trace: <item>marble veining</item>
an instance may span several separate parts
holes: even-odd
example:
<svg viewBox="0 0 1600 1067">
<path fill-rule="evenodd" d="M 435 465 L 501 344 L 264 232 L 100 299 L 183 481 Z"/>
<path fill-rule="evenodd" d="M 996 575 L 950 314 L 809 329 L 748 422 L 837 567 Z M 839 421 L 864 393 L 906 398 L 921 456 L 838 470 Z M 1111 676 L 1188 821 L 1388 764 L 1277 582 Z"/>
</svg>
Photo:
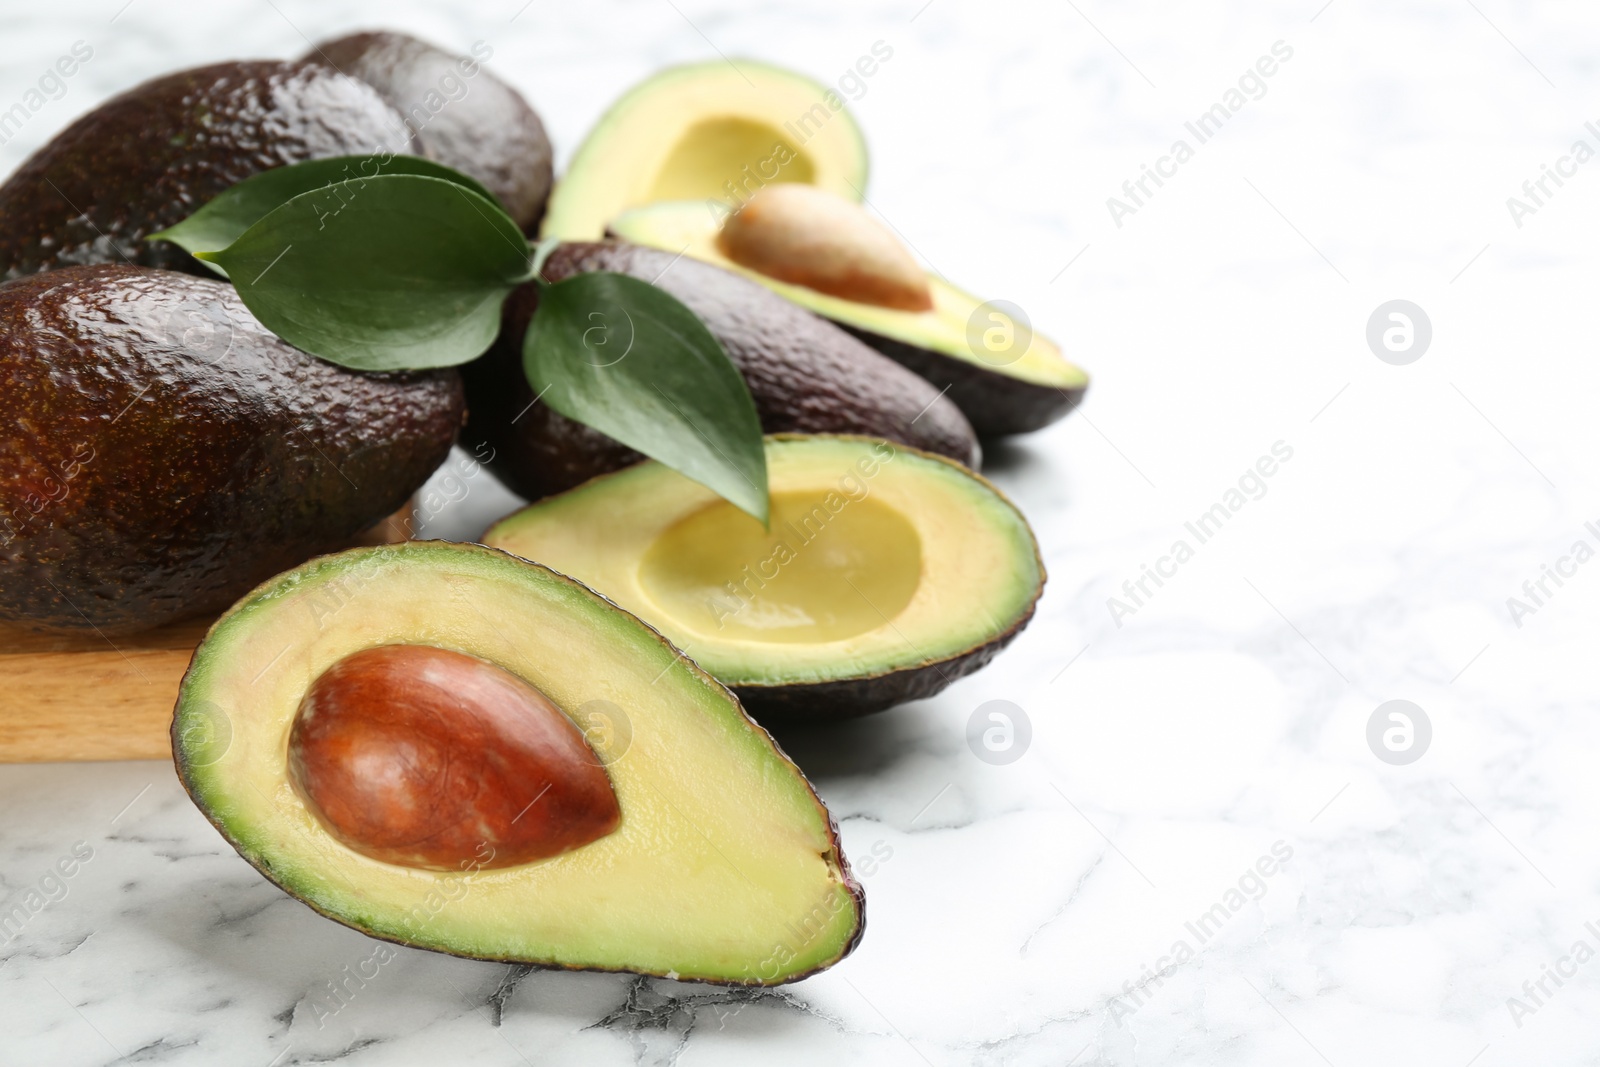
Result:
<svg viewBox="0 0 1600 1067">
<path fill-rule="evenodd" d="M 312 39 L 382 23 L 461 47 L 488 42 L 494 70 L 529 93 L 566 159 L 608 100 L 661 63 L 752 55 L 834 79 L 879 40 L 894 50 L 853 103 L 873 146 L 871 201 L 929 264 L 964 286 L 1016 302 L 1095 377 L 1084 408 L 1046 433 L 989 447 L 987 471 L 1035 523 L 1051 579 L 1034 624 L 990 667 L 938 697 L 859 722 L 777 735 L 833 809 L 868 896 L 868 929 L 858 953 L 831 971 L 781 990 L 745 991 L 617 975 L 531 971 L 380 944 L 321 918 L 268 884 L 225 846 L 162 763 L 0 767 L 0 907 L 24 916 L 0 944 L 0 1064 L 817 1064 L 1565 1066 L 1600 1059 L 1600 925 L 1595 646 L 1600 570 L 1581 563 L 1528 599 L 1600 515 L 1592 457 L 1600 367 L 1590 356 L 1600 174 L 1579 163 L 1527 214 L 1507 205 L 1561 162 L 1594 117 L 1596 12 L 1581 5 L 1294 0 L 1259 5 L 931 0 L 789 6 L 631 0 L 590 4 L 301 2 L 224 5 L 177 0 L 64 0 L 0 11 L 0 112 L 75 40 L 92 42 L 94 58 L 0 147 L 6 171 L 74 115 L 149 75 L 229 57 L 298 55 Z M 1295 55 L 1129 215 L 1107 207 L 1280 40 Z M 1432 321 L 1431 348 L 1411 365 L 1384 363 L 1367 344 L 1368 317 L 1392 299 L 1415 301 Z M 517 502 L 482 476 L 423 518 L 429 536 L 471 538 Z M 1433 736 L 1420 760 L 1395 766 L 1368 744 L 1368 719 L 1394 698 L 1425 709 Z M 966 743 L 969 719 L 997 699 L 1024 710 L 1033 739 L 1015 762 L 987 764 Z M 1238 488 L 1248 500 L 1161 582 L 1129 596 L 1203 512 Z M 1279 442 L 1294 451 L 1260 489 L 1240 477 Z"/>
</svg>

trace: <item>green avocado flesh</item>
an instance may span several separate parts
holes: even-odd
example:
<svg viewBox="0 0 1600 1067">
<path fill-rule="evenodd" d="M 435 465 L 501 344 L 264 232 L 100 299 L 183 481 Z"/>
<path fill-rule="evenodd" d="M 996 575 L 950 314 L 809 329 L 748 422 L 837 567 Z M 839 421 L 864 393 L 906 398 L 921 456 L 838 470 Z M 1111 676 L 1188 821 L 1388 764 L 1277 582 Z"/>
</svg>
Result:
<svg viewBox="0 0 1600 1067">
<path fill-rule="evenodd" d="M 670 68 L 633 87 L 605 113 L 575 154 L 570 167 L 553 192 L 542 230 L 543 237 L 592 241 L 602 236 L 607 223 L 629 207 L 665 200 L 715 201 L 732 208 L 768 182 L 805 182 L 859 202 L 867 181 L 867 153 L 861 133 L 837 94 L 803 75 L 741 58 L 736 66 L 722 60 Z"/>
<path fill-rule="evenodd" d="M 982 663 L 1026 624 L 1045 579 L 1033 535 L 1019 511 L 987 482 L 954 462 L 875 439 L 832 436 L 769 437 L 767 451 L 773 515 L 770 530 L 678 473 L 650 460 L 527 507 L 492 527 L 484 542 L 572 575 L 657 627 L 760 714 L 770 702 L 786 715 L 857 714 L 934 691 Z M 767 700 L 790 689 L 793 700 Z"/>
<path fill-rule="evenodd" d="M 927 279 L 935 307 L 927 311 L 914 312 L 854 301 L 774 279 L 746 268 L 723 255 L 715 241 L 723 218 L 699 201 L 658 202 L 630 210 L 609 221 L 609 232 L 624 240 L 691 256 L 747 276 L 814 312 L 841 324 L 969 363 L 990 371 L 1048 388 L 1072 391 L 1086 388 L 1088 374 L 1065 359 L 1055 343 L 1035 332 L 1021 354 L 1010 349 L 1019 333 L 1017 325 L 1002 312 L 984 322 L 976 332 L 980 340 L 992 338 L 993 352 L 969 338 L 969 324 L 984 301 L 931 273 Z"/>
<path fill-rule="evenodd" d="M 832 964 L 854 948 L 863 924 L 861 890 L 851 877 L 828 812 L 802 775 L 728 693 L 647 625 L 571 579 L 489 548 L 438 542 L 411 542 L 320 557 L 261 586 L 221 618 L 198 649 L 182 686 L 172 730 L 176 768 L 198 806 L 242 856 L 289 893 L 330 918 L 379 938 L 467 957 L 751 985 L 785 983 Z M 288 765 L 289 736 L 303 697 L 330 666 L 357 651 L 395 644 L 428 645 L 484 659 L 526 682 L 579 724 L 604 760 L 622 816 L 616 830 L 571 851 L 519 866 L 436 871 L 389 864 L 349 849 L 327 830 L 293 786 Z"/>
</svg>

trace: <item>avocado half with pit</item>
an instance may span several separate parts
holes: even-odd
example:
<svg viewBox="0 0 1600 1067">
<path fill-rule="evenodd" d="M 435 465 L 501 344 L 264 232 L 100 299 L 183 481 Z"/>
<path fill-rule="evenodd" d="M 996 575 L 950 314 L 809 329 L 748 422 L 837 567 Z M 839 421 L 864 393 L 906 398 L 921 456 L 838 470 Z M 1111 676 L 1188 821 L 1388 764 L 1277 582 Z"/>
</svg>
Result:
<svg viewBox="0 0 1600 1067">
<path fill-rule="evenodd" d="M 411 541 L 321 557 L 265 583 L 231 609 L 209 631 L 183 681 L 172 727 L 175 766 L 194 801 L 226 839 L 266 877 L 323 915 L 380 939 L 467 957 L 751 985 L 786 983 L 833 964 L 853 949 L 863 928 L 863 897 L 840 850 L 836 825 L 803 776 L 729 693 L 647 625 L 568 577 L 487 547 Z"/>
<path fill-rule="evenodd" d="M 991 660 L 1029 622 L 1046 577 L 1034 536 L 1017 508 L 983 478 L 944 458 L 872 438 L 798 435 L 768 437 L 767 455 L 772 514 L 770 529 L 685 477 L 649 460 L 517 511 L 487 532 L 485 542 L 572 575 L 661 630 L 762 718 L 815 719 L 864 714 L 934 694 Z"/>
<path fill-rule="evenodd" d="M 602 117 L 581 145 L 551 196 L 541 235 L 569 240 L 599 240 L 608 222 L 629 208 L 662 200 L 687 200 L 720 203 L 729 211 L 767 183 L 808 183 L 859 201 L 867 183 L 868 161 L 864 139 L 839 94 L 803 75 L 749 59 L 674 66 L 631 88 Z"/>
<path fill-rule="evenodd" d="M 650 203 L 621 213 L 607 224 L 611 236 L 699 259 L 745 275 L 807 309 L 833 321 L 868 344 L 943 389 L 982 437 L 1014 435 L 1040 429 L 1065 416 L 1080 402 L 1088 386 L 1088 373 L 1066 359 L 1056 344 L 1038 332 L 1006 302 L 985 300 L 917 267 L 922 300 L 900 300 L 901 306 L 843 296 L 844 286 L 832 292 L 773 275 L 774 266 L 761 271 L 730 257 L 724 235 L 742 216 L 713 210 L 702 201 Z M 859 220 L 842 222 L 858 233 L 879 227 L 858 205 L 832 203 L 822 195 L 794 209 L 815 218 L 859 211 Z M 812 238 L 822 227 L 805 231 L 803 214 L 793 228 Z M 862 286 L 862 273 L 839 272 L 846 281 Z M 760 194 L 743 211 L 753 213 L 769 194 Z M 848 259 L 854 248 L 836 253 Z M 775 254 L 773 262 L 781 264 L 785 257 Z"/>
</svg>

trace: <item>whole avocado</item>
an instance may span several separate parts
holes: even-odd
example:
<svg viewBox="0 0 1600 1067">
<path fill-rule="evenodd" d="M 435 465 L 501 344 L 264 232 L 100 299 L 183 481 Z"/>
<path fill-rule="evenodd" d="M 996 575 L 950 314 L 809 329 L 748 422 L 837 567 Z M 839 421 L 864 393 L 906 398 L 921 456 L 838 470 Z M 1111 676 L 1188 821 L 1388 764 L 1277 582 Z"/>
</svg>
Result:
<svg viewBox="0 0 1600 1067">
<path fill-rule="evenodd" d="M 15 416 L 0 425 L 0 621 L 37 630 L 129 632 L 225 607 L 260 581 L 315 554 L 331 550 L 401 506 L 446 457 L 463 418 L 462 388 L 456 372 L 363 374 L 314 358 L 280 340 L 252 317 L 230 284 L 173 272 L 104 264 L 47 272 L 0 285 L 0 393 Z"/>
<path fill-rule="evenodd" d="M 473 46 L 471 56 L 455 56 L 416 38 L 393 32 L 363 32 L 318 44 L 303 59 L 318 61 L 372 85 L 400 114 L 417 143 L 398 150 L 426 156 L 478 180 L 493 193 L 524 232 L 532 233 L 540 223 L 553 182 L 552 149 L 540 118 L 517 91 L 481 67 L 493 50 L 482 41 Z"/>
<path fill-rule="evenodd" d="M 175 244 L 145 241 L 147 235 L 172 226 L 239 181 L 268 169 L 311 159 L 381 150 L 403 151 L 407 133 L 401 118 L 370 85 L 317 63 L 256 61 L 224 63 L 166 75 L 134 87 L 79 118 L 26 161 L 0 188 L 0 281 L 75 264 L 126 263 L 210 274 Z"/>
<path fill-rule="evenodd" d="M 680 300 L 703 321 L 747 380 L 764 433 L 841 433 L 873 436 L 943 455 L 975 468 L 981 456 L 976 436 L 961 412 L 929 383 L 829 323 L 754 282 L 717 267 L 652 248 L 610 241 L 561 243 L 545 261 L 542 276 L 552 283 L 586 272 L 611 271 L 648 281 Z M 530 283 L 513 292 L 506 302 L 501 333 L 487 355 L 463 368 L 470 414 L 466 438 L 494 449 L 489 468 L 507 487 L 531 500 L 562 492 L 595 477 L 639 462 L 643 456 L 599 431 L 565 417 L 538 402 L 522 370 L 522 341 L 538 305 L 538 287 Z"/>
</svg>

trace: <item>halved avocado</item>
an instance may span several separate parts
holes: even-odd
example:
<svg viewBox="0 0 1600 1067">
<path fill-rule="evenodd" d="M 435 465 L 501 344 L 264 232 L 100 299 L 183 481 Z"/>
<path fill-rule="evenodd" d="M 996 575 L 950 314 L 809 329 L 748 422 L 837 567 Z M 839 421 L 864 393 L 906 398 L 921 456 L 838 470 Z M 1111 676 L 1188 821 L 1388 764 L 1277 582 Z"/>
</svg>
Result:
<svg viewBox="0 0 1600 1067">
<path fill-rule="evenodd" d="M 864 193 L 868 170 L 867 151 L 860 131 L 838 93 L 798 73 L 747 59 L 670 67 L 633 87 L 604 114 L 580 147 L 552 195 L 542 229 L 543 236 L 572 240 L 600 239 L 607 223 L 629 207 L 664 200 L 695 200 L 703 211 L 709 201 L 732 211 L 756 189 L 770 182 L 807 182 L 857 201 Z"/>
<path fill-rule="evenodd" d="M 570 578 L 483 546 L 412 542 L 322 556 L 259 587 L 213 625 L 183 681 L 171 733 L 177 770 L 194 801 L 238 852 L 277 885 L 327 917 L 381 939 L 467 957 L 751 985 L 784 983 L 831 965 L 852 950 L 862 931 L 863 897 L 840 850 L 836 826 L 802 774 L 727 692 L 653 629 Z M 442 831 L 406 836 L 400 823 L 433 806 L 470 815 L 452 826 L 483 838 L 458 864 L 449 861 L 463 847 Z M 371 696 L 395 658 L 418 665 L 387 700 Z M 544 858 L 522 863 L 534 819 L 549 822 Z M 543 784 L 538 772 L 507 773 L 542 763 L 558 767 Z"/>
<path fill-rule="evenodd" d="M 773 518 L 769 530 L 701 486 L 651 460 L 516 511 L 488 531 L 484 542 L 569 573 L 657 627 L 764 718 L 816 719 L 863 714 L 934 694 L 990 661 L 1029 622 L 1046 577 L 1035 539 L 1022 514 L 991 484 L 955 462 L 878 439 L 829 435 L 768 437 L 767 454 Z"/>
<path fill-rule="evenodd" d="M 1015 319 L 1004 306 L 990 304 L 930 273 L 927 280 L 934 307 L 928 311 L 910 311 L 860 302 L 777 280 L 732 261 L 717 247 L 717 236 L 724 218 L 701 202 L 684 200 L 649 204 L 626 211 L 609 221 L 608 233 L 623 240 L 683 254 L 744 274 L 800 305 L 839 324 L 864 342 L 944 389 L 981 436 L 1004 436 L 1037 430 L 1063 417 L 1081 401 L 1089 381 L 1085 371 L 1066 360 L 1056 344 Z"/>
</svg>

